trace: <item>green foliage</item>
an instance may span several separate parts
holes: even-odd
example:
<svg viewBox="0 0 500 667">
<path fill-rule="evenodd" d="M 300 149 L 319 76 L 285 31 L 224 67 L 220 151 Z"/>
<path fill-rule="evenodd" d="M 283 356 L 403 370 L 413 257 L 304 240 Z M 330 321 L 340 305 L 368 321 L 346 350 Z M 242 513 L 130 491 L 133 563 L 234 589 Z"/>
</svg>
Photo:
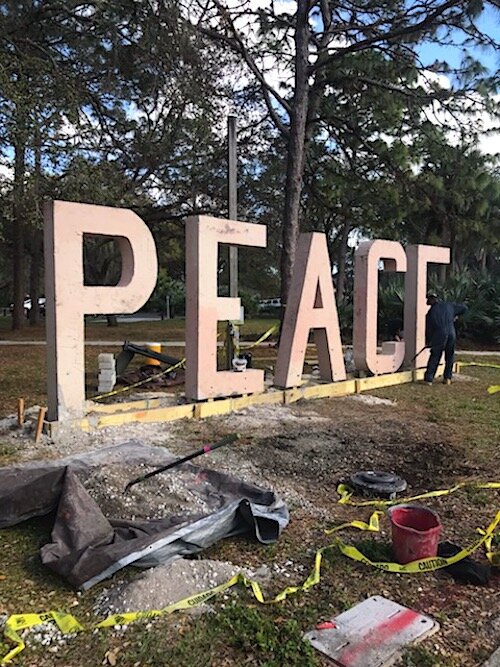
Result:
<svg viewBox="0 0 500 667">
<path fill-rule="evenodd" d="M 271 614 L 247 606 L 237 601 L 217 609 L 217 612 L 199 616 L 184 631 L 178 641 L 169 642 L 161 636 L 159 627 L 143 633 L 136 649 L 130 654 L 130 664 L 138 658 L 143 665 L 186 667 L 214 667 L 220 664 L 247 664 L 259 667 L 316 667 L 318 662 L 311 646 L 303 640 L 301 628 L 295 620 L 275 622 Z"/>
<path fill-rule="evenodd" d="M 374 539 L 364 539 L 355 543 L 355 545 L 361 553 L 373 562 L 391 562 L 393 559 L 393 555 L 391 551 L 391 547 L 387 544 L 381 542 Z"/>
<path fill-rule="evenodd" d="M 379 275 L 379 284 L 378 331 L 379 339 L 384 340 L 389 339 L 394 331 L 399 327 L 403 330 L 404 286 L 404 281 L 402 276 L 387 275 L 383 273 Z"/>
<path fill-rule="evenodd" d="M 353 303 L 351 299 L 349 300 L 345 300 L 338 304 L 337 308 L 339 317 L 339 322 L 342 340 L 344 344 L 352 342 L 353 316 Z"/>
<path fill-rule="evenodd" d="M 159 269 L 157 284 L 153 293 L 145 307 L 163 314 L 167 314 L 167 296 L 169 299 L 170 316 L 175 317 L 185 315 L 185 285 L 182 281 L 176 280 L 171 278 L 164 269 Z"/>
<path fill-rule="evenodd" d="M 239 288 L 239 296 L 241 300 L 241 304 L 244 308 L 245 318 L 254 317 L 259 313 L 259 301 L 258 296 L 254 293 L 247 290 L 243 288 Z"/>
<path fill-rule="evenodd" d="M 402 660 L 403 667 L 444 667 L 442 660 L 437 656 L 433 655 L 429 650 L 422 646 L 415 646 L 406 650 Z"/>
<path fill-rule="evenodd" d="M 263 614 L 255 609 L 238 604 L 233 604 L 225 609 L 217 618 L 217 625 L 229 645 L 239 649 L 244 653 L 252 653 L 258 660 L 257 664 L 263 667 L 281 667 L 285 665 L 289 667 L 313 667 L 317 664 L 312 647 L 303 640 L 301 630 L 296 621 L 290 620 L 277 624 L 268 616 Z"/>
<path fill-rule="evenodd" d="M 456 322 L 457 334 L 462 337 L 486 343 L 500 343 L 500 276 L 495 276 L 483 271 L 474 271 L 466 268 L 460 271 L 452 271 L 445 284 L 441 285 L 436 278 L 431 278 L 429 282 L 431 288 L 444 300 L 467 304 L 469 310 Z"/>
</svg>

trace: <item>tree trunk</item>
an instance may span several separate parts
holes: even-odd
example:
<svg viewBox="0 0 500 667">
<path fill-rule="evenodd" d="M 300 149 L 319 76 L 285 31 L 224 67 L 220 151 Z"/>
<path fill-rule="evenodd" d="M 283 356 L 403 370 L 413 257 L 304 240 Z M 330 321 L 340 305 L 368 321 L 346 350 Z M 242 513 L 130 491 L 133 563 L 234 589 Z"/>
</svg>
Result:
<svg viewBox="0 0 500 667">
<path fill-rule="evenodd" d="M 294 98 L 290 119 L 290 129 L 287 150 L 287 161 L 284 212 L 283 216 L 281 270 L 281 295 L 282 305 L 286 306 L 293 270 L 299 231 L 299 216 L 305 159 L 306 141 L 306 132 L 309 96 L 308 67 L 308 47 L 309 33 L 308 14 L 309 4 L 308 0 L 298 0 L 295 39 L 296 48 L 295 63 L 295 85 Z"/>
<path fill-rule="evenodd" d="M 31 257 L 30 266 L 30 285 L 31 307 L 29 315 L 29 321 L 30 325 L 35 325 L 39 323 L 40 319 L 40 309 L 38 301 L 40 294 L 40 279 L 42 264 L 43 243 L 41 231 L 37 225 L 42 222 L 41 217 L 40 187 L 42 170 L 41 161 L 41 146 L 40 133 L 36 129 L 35 142 L 34 186 L 33 196 L 35 207 L 35 215 L 32 221 L 30 244 L 30 253 Z"/>
<path fill-rule="evenodd" d="M 24 194 L 25 156 L 26 151 L 24 125 L 22 118 L 18 115 L 14 139 L 14 174 L 13 197 L 13 304 L 12 330 L 18 330 L 23 328 L 25 321 L 24 301 L 25 297 L 25 264 L 24 253 L 25 236 L 24 232 L 25 224 L 24 217 L 25 213 L 24 208 L 25 201 Z"/>
<path fill-rule="evenodd" d="M 30 286 L 31 308 L 29 315 L 29 321 L 30 325 L 37 325 L 40 321 L 40 309 L 38 301 L 40 294 L 40 277 L 42 265 L 42 249 L 41 230 L 37 229 L 32 229 L 30 248 L 31 261 L 30 262 L 30 277 L 29 282 Z"/>
<path fill-rule="evenodd" d="M 480 267 L 483 272 L 486 272 L 487 268 L 487 258 L 488 254 L 484 248 L 481 251 L 480 263 Z"/>
<path fill-rule="evenodd" d="M 346 280 L 346 263 L 348 248 L 348 240 L 350 231 L 350 227 L 349 223 L 345 222 L 340 235 L 340 241 L 338 249 L 337 270 L 338 268 L 336 286 L 336 298 L 337 304 L 343 303 L 344 299 Z"/>
<path fill-rule="evenodd" d="M 450 247 L 450 252 L 451 256 L 450 259 L 452 263 L 454 260 L 451 244 L 451 236 L 450 227 L 447 217 L 443 222 L 442 241 L 443 245 Z M 438 271 L 440 285 L 444 286 L 446 282 L 448 273 L 448 267 L 451 265 L 440 264 Z"/>
<path fill-rule="evenodd" d="M 107 326 L 110 327 L 117 327 L 118 325 L 117 316 L 115 315 L 106 315 L 107 322 Z"/>
</svg>

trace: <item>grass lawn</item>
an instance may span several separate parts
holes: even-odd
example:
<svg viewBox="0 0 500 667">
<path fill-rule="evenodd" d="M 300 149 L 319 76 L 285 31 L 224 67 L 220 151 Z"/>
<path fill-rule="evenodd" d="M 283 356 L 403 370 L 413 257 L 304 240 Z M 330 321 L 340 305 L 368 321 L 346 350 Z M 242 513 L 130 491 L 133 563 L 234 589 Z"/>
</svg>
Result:
<svg viewBox="0 0 500 667">
<path fill-rule="evenodd" d="M 0 363 L 2 370 L 2 385 L 0 389 L 0 418 L 15 412 L 19 396 L 24 398 L 26 406 L 46 404 L 46 350 L 44 345 L 29 346 L 25 345 L 13 346 L 0 346 Z M 118 327 L 108 327 L 105 322 L 99 322 L 89 319 L 86 324 L 85 335 L 87 341 L 116 341 L 116 347 L 100 346 L 87 346 L 85 352 L 86 371 L 89 377 L 88 398 L 96 393 L 97 359 L 100 352 L 112 352 L 116 354 L 124 341 L 135 342 L 153 341 L 164 342 L 184 341 L 185 333 L 185 319 L 179 319 L 148 322 L 120 323 Z M 45 341 L 45 329 L 43 324 L 33 327 L 27 326 L 20 331 L 11 332 L 11 317 L 2 317 L 0 321 L 0 340 L 27 341 Z M 255 341 L 277 323 L 276 319 L 263 318 L 247 321 L 241 328 L 242 340 Z M 183 346 L 178 348 L 166 348 L 166 354 L 179 358 L 183 358 L 184 352 Z M 264 348 L 255 355 L 262 359 L 275 358 L 275 350 L 268 350 Z M 221 321 L 219 325 L 220 340 L 224 340 L 225 326 Z M 266 340 L 275 340 L 275 333 Z M 140 357 L 133 364 L 140 365 Z"/>
<path fill-rule="evenodd" d="M 115 664 L 119 667 L 223 667 L 227 666 L 294 667 L 326 667 L 326 662 L 301 640 L 302 633 L 373 593 L 381 594 L 435 616 L 442 626 L 435 638 L 406 652 L 398 667 L 477 667 L 488 657 L 495 639 L 493 630 L 488 630 L 491 615 L 498 617 L 498 575 L 488 589 L 453 584 L 449 577 L 431 574 L 402 577 L 374 570 L 345 558 L 335 549 L 326 554 L 320 584 L 281 603 L 261 606 L 242 588 L 211 601 L 211 613 L 195 616 L 182 613 L 109 631 L 86 632 L 60 644 L 45 646 L 33 642 L 12 663 L 21 667 L 95 667 Z M 406 465 L 408 476 L 414 474 L 413 488 L 424 489 L 465 479 L 495 479 L 500 469 L 500 394 L 489 395 L 486 390 L 490 384 L 500 384 L 500 369 L 472 367 L 463 370 L 470 380 L 457 380 L 451 387 L 411 384 L 381 389 L 369 393 L 395 401 L 397 406 L 368 409 L 342 398 L 303 402 L 295 409 L 315 412 L 330 420 L 327 427 L 345 442 L 346 451 L 363 441 L 374 466 L 390 454 Z M 51 516 L 0 531 L 0 615 L 51 610 L 69 611 L 90 628 L 96 620 L 92 609 L 97 597 L 109 581 L 79 595 L 42 565 L 38 553 L 40 546 L 50 541 Z M 268 546 L 235 537 L 211 547 L 203 556 L 255 566 L 293 562 L 302 566 L 302 574 L 288 584 L 298 584 L 309 574 L 315 549 L 332 541 L 323 534 L 324 527 L 356 518 L 367 518 L 366 511 L 338 506 L 334 492 L 336 476 L 321 478 L 303 466 L 303 476 L 311 490 L 311 497 L 330 509 L 328 521 L 291 506 L 291 521 L 278 543 Z M 14 411 L 18 396 L 24 396 L 27 404 L 45 404 L 45 349 L 41 346 L 0 347 L 0 360 L 3 366 L 0 408 L 2 417 Z M 473 539 L 475 528 L 487 524 L 499 507 L 497 494 L 469 490 L 434 503 L 454 538 L 466 541 Z M 184 321 L 177 321 L 122 325 L 115 330 L 89 322 L 86 333 L 88 340 L 182 340 Z M 287 451 L 281 440 L 270 440 L 263 427 L 253 446 L 273 472 L 273 454 Z M 17 450 L 10 440 L 0 440 L 0 465 L 15 462 Z M 245 335 L 255 339 L 272 325 L 272 320 L 250 322 Z M 95 372 L 97 353 L 117 348 L 86 347 L 87 372 Z M 197 428 L 212 437 L 222 422 L 207 419 L 204 424 L 186 423 L 186 428 Z M 271 348 L 255 352 L 256 365 L 272 364 L 276 351 Z M 17 336 L 19 340 L 35 338 L 35 332 L 28 329 Z M 284 582 L 271 581 L 270 594 L 278 593 Z M 0 641 L 1 656 L 12 647 Z M 5 340 L 12 334 L 3 326 L 0 333 Z M 136 571 L 129 569 L 123 576 L 132 578 Z M 487 363 L 489 358 L 477 357 L 479 363 Z M 350 538 L 364 540 L 351 532 Z M 339 462 L 331 461 L 332 471 Z M 498 365 L 499 356 L 490 360 Z"/>
<path fill-rule="evenodd" d="M 88 317 L 85 326 L 85 336 L 88 341 L 116 341 L 121 344 L 126 340 L 131 342 L 144 341 L 156 341 L 160 342 L 183 341 L 185 337 L 185 318 L 177 318 L 163 321 L 129 322 L 120 322 L 117 327 L 108 327 L 105 321 L 98 321 Z M 34 340 L 45 341 L 45 327 L 44 323 L 34 326 L 27 325 L 20 331 L 11 331 L 11 317 L 0 317 L 0 340 L 17 340 L 21 341 Z M 257 318 L 246 321 L 241 328 L 242 339 L 255 340 L 272 326 L 278 323 L 278 319 L 268 318 Z M 225 327 L 224 322 L 219 322 L 218 328 L 220 333 L 224 333 Z"/>
</svg>

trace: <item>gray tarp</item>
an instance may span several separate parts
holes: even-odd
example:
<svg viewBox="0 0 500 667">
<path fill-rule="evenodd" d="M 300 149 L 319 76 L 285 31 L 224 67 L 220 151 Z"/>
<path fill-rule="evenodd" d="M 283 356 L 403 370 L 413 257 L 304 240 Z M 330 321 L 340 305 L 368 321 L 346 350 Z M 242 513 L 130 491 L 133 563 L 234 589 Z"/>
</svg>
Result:
<svg viewBox="0 0 500 667">
<path fill-rule="evenodd" d="M 146 460 L 150 464 L 161 465 L 172 460 L 172 455 L 161 448 L 128 443 L 120 446 L 59 461 L 38 462 L 16 466 L 0 468 L 0 528 L 14 525 L 32 517 L 41 516 L 57 510 L 51 536 L 52 542 L 41 547 L 42 562 L 77 588 L 87 589 L 128 564 L 149 568 L 177 557 L 198 552 L 225 537 L 241 534 L 248 534 L 263 543 L 275 542 L 288 522 L 287 506 L 274 493 L 213 470 L 185 464 L 182 469 L 203 473 L 213 512 L 205 515 L 169 516 L 151 521 L 130 521 L 107 517 L 86 490 L 78 476 L 86 469 L 111 459 L 131 461 Z"/>
</svg>

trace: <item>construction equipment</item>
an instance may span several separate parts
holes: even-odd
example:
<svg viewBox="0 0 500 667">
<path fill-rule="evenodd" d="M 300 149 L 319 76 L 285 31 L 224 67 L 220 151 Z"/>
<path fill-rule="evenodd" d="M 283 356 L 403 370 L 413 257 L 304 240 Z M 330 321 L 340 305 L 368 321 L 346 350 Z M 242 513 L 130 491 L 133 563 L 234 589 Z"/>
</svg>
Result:
<svg viewBox="0 0 500 667">
<path fill-rule="evenodd" d="M 140 476 L 128 482 L 124 490 L 124 494 L 134 485 L 147 479 L 178 466 L 204 454 L 210 453 L 221 447 L 231 444 L 240 438 L 239 434 L 232 434 L 225 436 L 212 445 L 206 445 L 202 448 L 184 457 L 150 472 Z"/>
<path fill-rule="evenodd" d="M 123 373 L 135 355 L 138 354 L 142 356 L 157 360 L 170 366 L 178 364 L 180 360 L 163 354 L 150 349 L 150 348 L 125 341 L 122 348 L 122 352 L 116 357 L 116 375 L 119 376 Z"/>
<path fill-rule="evenodd" d="M 418 351 L 410 361 L 410 364 L 414 362 L 417 357 L 429 346 L 425 345 L 424 346 L 421 350 Z"/>
<path fill-rule="evenodd" d="M 386 497 L 392 499 L 396 498 L 397 494 L 403 492 L 407 487 L 407 481 L 391 472 L 376 470 L 365 470 L 356 472 L 349 477 L 347 483 L 359 493 L 362 495 L 370 497 Z"/>
</svg>

